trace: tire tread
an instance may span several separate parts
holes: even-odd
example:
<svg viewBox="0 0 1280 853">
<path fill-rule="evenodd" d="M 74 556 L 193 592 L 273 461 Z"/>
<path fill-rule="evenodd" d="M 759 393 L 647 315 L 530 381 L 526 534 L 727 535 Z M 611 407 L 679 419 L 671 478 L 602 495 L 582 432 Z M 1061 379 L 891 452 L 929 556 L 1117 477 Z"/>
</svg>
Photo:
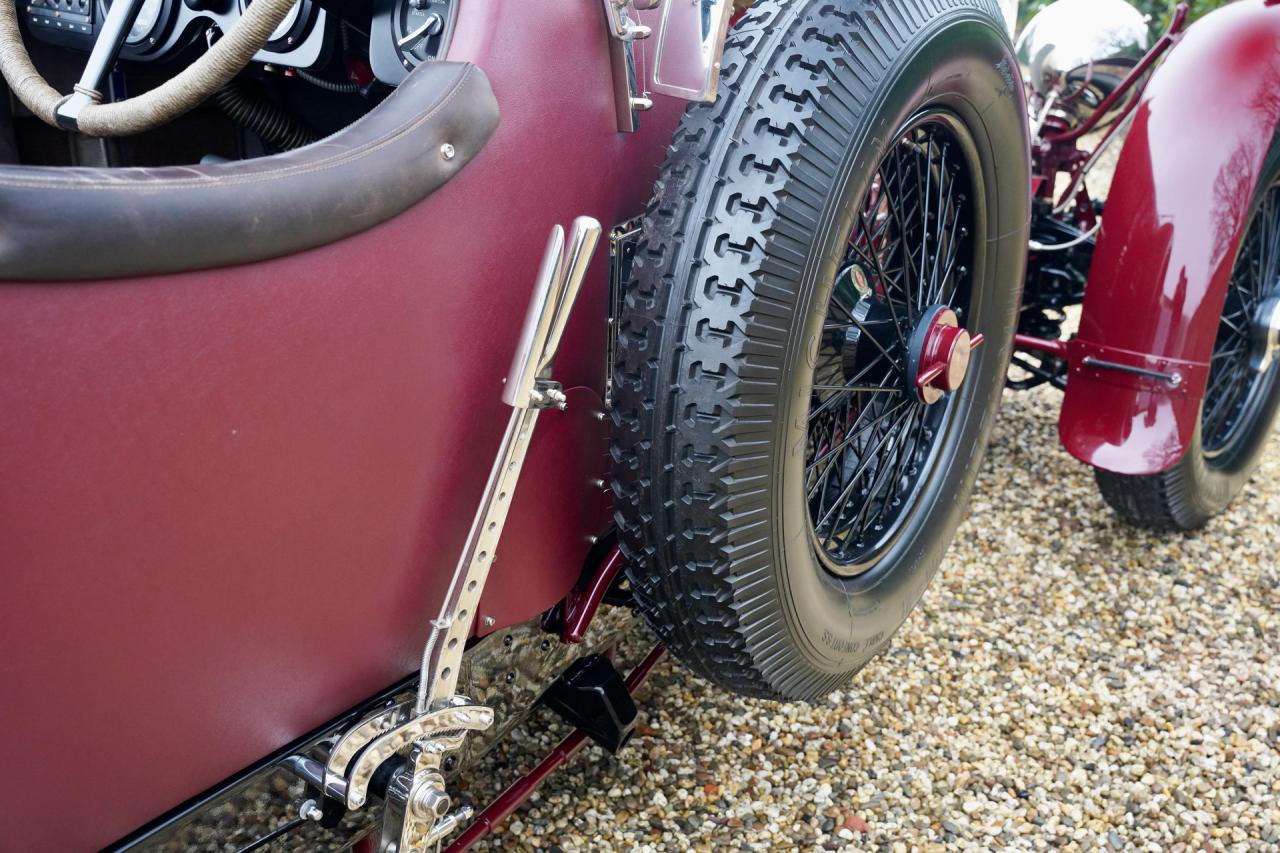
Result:
<svg viewBox="0 0 1280 853">
<path fill-rule="evenodd" d="M 646 211 L 618 330 L 611 448 L 615 518 L 637 607 L 663 643 L 695 671 L 722 687 L 750 696 L 814 698 L 846 683 L 852 672 L 815 676 L 794 666 L 782 614 L 767 594 L 771 559 L 770 491 L 777 387 L 782 380 L 778 355 L 786 347 L 793 288 L 805 265 L 809 238 L 819 224 L 829 188 L 825 180 L 896 58 L 939 13 L 960 7 L 1000 15 L 989 0 L 898 0 L 846 2 L 767 0 L 752 7 L 727 36 L 718 100 L 689 106 L 675 133 Z"/>
</svg>

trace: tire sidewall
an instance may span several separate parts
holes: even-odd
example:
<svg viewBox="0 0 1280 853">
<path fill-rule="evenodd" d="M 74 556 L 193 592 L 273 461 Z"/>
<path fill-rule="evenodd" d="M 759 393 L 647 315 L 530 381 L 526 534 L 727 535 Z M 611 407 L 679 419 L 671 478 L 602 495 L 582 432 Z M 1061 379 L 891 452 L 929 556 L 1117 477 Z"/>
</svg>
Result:
<svg viewBox="0 0 1280 853">
<path fill-rule="evenodd" d="M 1205 452 L 1202 430 L 1203 410 L 1198 417 L 1188 451 L 1174 469 L 1164 476 L 1172 481 L 1173 512 L 1179 525 L 1185 528 L 1199 527 L 1224 510 L 1243 489 L 1260 464 L 1280 407 L 1280 364 L 1273 364 L 1265 381 L 1269 383 L 1250 430 L 1233 440 L 1220 459 L 1211 462 Z M 1264 160 L 1257 188 L 1250 202 L 1245 228 L 1241 232 L 1241 245 L 1267 193 L 1280 184 L 1280 133 L 1274 139 Z M 1224 290 L 1223 301 L 1225 310 L 1226 294 Z"/>
</svg>

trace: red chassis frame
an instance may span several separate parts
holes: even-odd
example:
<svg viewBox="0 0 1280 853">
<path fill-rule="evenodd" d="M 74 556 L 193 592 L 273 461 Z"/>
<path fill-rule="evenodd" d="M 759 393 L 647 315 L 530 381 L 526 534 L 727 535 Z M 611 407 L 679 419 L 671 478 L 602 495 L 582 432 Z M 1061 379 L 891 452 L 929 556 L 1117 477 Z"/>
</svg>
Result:
<svg viewBox="0 0 1280 853">
<path fill-rule="evenodd" d="M 1124 474 L 1149 474 L 1164 471 L 1182 459 L 1193 437 L 1232 266 L 1263 162 L 1280 119 L 1280 12 L 1270 0 L 1242 0 L 1209 15 L 1176 37 L 1177 45 L 1153 73 L 1140 101 L 1118 160 L 1088 278 L 1079 335 L 1068 343 L 1019 337 L 1019 346 L 1068 360 L 1070 373 L 1059 423 L 1061 441 L 1072 455 L 1094 466 Z"/>
<path fill-rule="evenodd" d="M 3 759 L 7 850 L 96 850 L 415 672 L 433 613 L 449 582 L 508 416 L 500 394 L 550 227 L 587 213 L 609 226 L 641 213 L 683 102 L 658 96 L 637 133 L 618 133 L 609 40 L 600 0 L 545 3 L 468 0 L 454 35 L 449 59 L 475 62 L 487 73 L 499 103 L 502 122 L 476 159 L 429 198 L 382 225 L 334 244 L 264 263 L 149 278 L 59 284 L 10 282 L 0 285 L 0 560 L 5 588 L 0 604 Z M 547 414 L 536 435 L 477 621 L 487 631 L 526 621 L 562 599 L 578 580 L 593 537 L 608 527 L 606 424 L 599 420 L 606 367 L 608 252 L 599 251 L 556 359 L 558 377 L 570 391 L 568 412 Z"/>
</svg>

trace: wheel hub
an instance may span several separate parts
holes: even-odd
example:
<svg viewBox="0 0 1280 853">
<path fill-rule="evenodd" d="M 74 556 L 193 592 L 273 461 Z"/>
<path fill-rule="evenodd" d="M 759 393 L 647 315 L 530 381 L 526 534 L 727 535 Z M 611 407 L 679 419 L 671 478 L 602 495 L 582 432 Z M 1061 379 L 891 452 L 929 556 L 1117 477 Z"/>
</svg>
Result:
<svg viewBox="0 0 1280 853">
<path fill-rule="evenodd" d="M 835 345 L 840 354 L 841 372 L 846 382 L 855 381 L 868 361 L 875 358 L 877 353 L 892 352 L 897 340 L 898 333 L 889 309 L 884 301 L 869 296 L 862 299 L 852 308 L 851 317 L 856 323 L 836 333 Z"/>
<path fill-rule="evenodd" d="M 1275 295 L 1263 302 L 1256 313 L 1252 324 L 1253 354 L 1251 365 L 1256 372 L 1263 373 L 1269 369 L 1280 350 L 1280 295 Z"/>
<path fill-rule="evenodd" d="M 973 349 L 982 339 L 961 327 L 960 320 L 972 306 L 973 286 L 969 270 L 979 238 L 969 236 L 975 213 L 967 199 L 976 189 L 970 169 L 968 138 L 950 118 L 939 114 L 916 119 L 893 144 L 870 181 L 863 198 L 852 206 L 853 219 L 829 297 L 813 359 L 802 485 L 814 550 L 825 571 L 847 579 L 871 570 L 923 516 L 918 511 L 923 494 L 937 482 L 938 466 L 956 450 L 961 412 L 945 397 L 964 384 Z"/>
<path fill-rule="evenodd" d="M 920 399 L 927 405 L 937 403 L 947 393 L 956 391 L 965 380 L 971 361 L 972 351 L 981 345 L 983 335 L 972 335 L 960 326 L 956 313 L 946 306 L 937 305 L 925 311 L 911 337 L 909 353 L 908 378 Z"/>
</svg>

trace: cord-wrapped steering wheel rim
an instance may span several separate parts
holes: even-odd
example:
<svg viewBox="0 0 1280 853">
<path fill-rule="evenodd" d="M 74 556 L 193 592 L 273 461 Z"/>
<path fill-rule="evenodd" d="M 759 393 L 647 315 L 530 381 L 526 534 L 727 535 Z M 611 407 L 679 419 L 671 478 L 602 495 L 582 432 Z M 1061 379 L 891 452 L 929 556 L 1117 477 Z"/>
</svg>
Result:
<svg viewBox="0 0 1280 853">
<path fill-rule="evenodd" d="M 163 125 L 202 103 L 244 68 L 285 18 L 297 0 L 255 0 L 236 23 L 195 62 L 157 88 L 136 97 L 113 103 L 85 105 L 76 116 L 77 129 L 90 136 L 113 137 L 132 135 Z M 61 127 L 56 114 L 58 107 L 67 97 L 49 85 L 32 63 L 22 38 L 15 3 L 0 2 L 0 71 L 15 95 L 33 114 L 52 126 Z"/>
</svg>

